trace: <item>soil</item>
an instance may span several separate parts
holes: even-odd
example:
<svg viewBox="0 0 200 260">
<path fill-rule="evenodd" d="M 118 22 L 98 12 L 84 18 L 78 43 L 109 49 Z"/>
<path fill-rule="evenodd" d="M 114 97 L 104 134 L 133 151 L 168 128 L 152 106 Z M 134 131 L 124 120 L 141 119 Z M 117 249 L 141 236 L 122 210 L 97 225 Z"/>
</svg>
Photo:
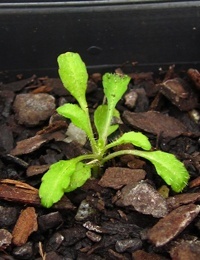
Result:
<svg viewBox="0 0 200 260">
<path fill-rule="evenodd" d="M 147 135 L 154 149 L 162 150 L 173 154 L 184 163 L 190 175 L 189 185 L 179 195 L 172 191 L 157 174 L 151 163 L 143 159 L 125 155 L 106 164 L 101 170 L 101 176 L 97 179 L 88 180 L 83 187 L 65 195 L 62 199 L 51 208 L 47 209 L 41 206 L 38 191 L 42 177 L 51 164 L 61 159 L 68 159 L 84 153 L 90 150 L 88 142 L 80 144 L 77 140 L 66 139 L 66 132 L 70 123 L 56 113 L 55 108 L 66 102 L 75 102 L 74 98 L 67 93 L 59 79 L 33 76 L 27 79 L 19 79 L 14 82 L 0 85 L 0 228 L 0 259 L 76 259 L 80 260 L 89 259 L 124 259 L 159 259 L 199 259 L 200 247 L 199 233 L 200 229 L 200 220 L 199 216 L 200 208 L 200 154 L 199 150 L 200 140 L 200 119 L 199 108 L 200 73 L 194 68 L 184 71 L 177 71 L 175 66 L 171 66 L 167 71 L 151 72 L 130 72 L 131 80 L 127 92 L 116 107 L 121 112 L 121 120 L 119 130 L 109 138 L 110 142 L 125 132 L 131 131 L 140 131 Z M 103 97 L 101 73 L 91 74 L 88 83 L 87 98 L 91 115 L 97 106 L 102 103 Z M 133 146 L 127 145 L 122 149 L 129 149 Z M 123 73 L 119 68 L 118 72 Z"/>
</svg>

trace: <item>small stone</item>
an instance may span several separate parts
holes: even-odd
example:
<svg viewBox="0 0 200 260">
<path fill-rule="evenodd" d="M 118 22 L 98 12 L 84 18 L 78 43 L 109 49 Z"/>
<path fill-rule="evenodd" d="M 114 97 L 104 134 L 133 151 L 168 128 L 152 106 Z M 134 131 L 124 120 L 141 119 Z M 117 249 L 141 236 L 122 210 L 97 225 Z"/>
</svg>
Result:
<svg viewBox="0 0 200 260">
<path fill-rule="evenodd" d="M 38 218 L 38 222 L 39 226 L 43 232 L 44 231 L 45 231 L 52 228 L 57 227 L 63 222 L 63 220 L 61 214 L 58 212 L 53 212 L 46 215 L 43 215 Z"/>
<path fill-rule="evenodd" d="M 14 141 L 13 134 L 10 127 L 5 124 L 1 124 L 0 131 L 0 145 L 1 151 L 2 149 L 5 153 L 9 153 L 13 147 L 14 145 Z"/>
<path fill-rule="evenodd" d="M 0 206 L 0 227 L 10 226 L 11 225 L 15 223 L 17 218 L 17 213 L 18 215 L 17 209 L 14 207 L 6 207 Z"/>
<path fill-rule="evenodd" d="M 128 250 L 132 250 L 130 251 L 132 252 L 141 248 L 142 246 L 142 241 L 140 239 L 136 238 L 132 239 L 127 239 L 121 240 L 116 242 L 115 247 L 116 251 L 120 253 L 124 252 Z"/>
<path fill-rule="evenodd" d="M 75 218 L 77 221 L 81 221 L 86 219 L 90 216 L 94 214 L 97 211 L 89 204 L 90 203 L 86 201 L 88 200 L 83 200 L 79 206 L 78 210 L 76 214 Z"/>
<path fill-rule="evenodd" d="M 12 234 L 8 231 L 5 229 L 0 229 L 0 248 L 5 249 L 11 244 L 12 238 Z"/>
<path fill-rule="evenodd" d="M 46 245 L 46 252 L 49 252 L 53 250 L 56 251 L 60 246 L 64 240 L 64 236 L 59 232 L 57 232 L 53 234 L 48 241 Z"/>
<path fill-rule="evenodd" d="M 199 205 L 189 204 L 190 205 L 185 205 L 178 208 L 172 211 L 166 216 L 158 221 L 150 230 L 149 228 L 147 235 L 149 240 L 157 247 L 165 245 L 183 231 L 192 221 L 198 214 L 200 211 L 200 207 Z"/>
<path fill-rule="evenodd" d="M 128 184 L 132 184 L 144 179 L 146 174 L 146 172 L 142 169 L 133 169 L 118 167 L 110 167 L 108 168 L 107 168 L 103 176 L 100 180 L 98 184 L 103 187 L 109 187 L 115 189 L 119 189 Z"/>
<path fill-rule="evenodd" d="M 121 196 L 119 200 L 115 203 L 119 206 L 133 206 L 135 210 L 144 214 L 151 215 L 157 218 L 160 218 L 166 215 L 168 212 L 167 204 L 165 199 L 149 184 L 144 182 L 141 182 L 137 184 L 131 184 L 124 187 L 121 192 Z"/>
<path fill-rule="evenodd" d="M 32 242 L 28 242 L 22 246 L 17 247 L 13 249 L 13 252 L 12 252 L 15 257 L 21 259 L 31 259 L 31 258 L 33 255 L 33 247 Z"/>
<path fill-rule="evenodd" d="M 55 109 L 55 98 L 51 95 L 44 93 L 41 93 L 37 94 L 21 94 L 17 95 L 13 105 L 14 110 L 17 118 L 20 124 L 23 124 L 27 126 L 35 126 L 48 119 L 54 113 Z"/>
<path fill-rule="evenodd" d="M 87 231 L 86 234 L 86 235 L 90 240 L 94 242 L 98 242 L 102 239 L 101 235 L 97 234 L 96 233 L 91 231 Z"/>
<path fill-rule="evenodd" d="M 124 99 L 125 97 L 125 105 L 129 108 L 131 109 L 135 107 L 138 96 L 138 95 L 135 90 L 131 90 L 125 95 Z"/>
<path fill-rule="evenodd" d="M 4 91 L 0 91 L 0 112 L 1 116 L 5 117 L 5 118 L 9 117 L 10 113 L 10 112 L 12 109 L 12 104 L 15 96 L 13 91 L 7 90 L 2 90 Z"/>
<path fill-rule="evenodd" d="M 50 260 L 63 260 L 63 257 L 62 257 L 55 252 L 51 251 L 52 252 L 48 252 L 45 256 L 47 256 L 43 259 Z"/>
<path fill-rule="evenodd" d="M 67 132 L 66 131 L 67 138 L 64 139 L 65 142 L 69 143 L 73 141 L 75 141 L 82 145 L 86 145 L 85 144 L 87 140 L 86 132 L 81 129 L 77 127 L 72 123 L 70 123 L 68 127 Z"/>
<path fill-rule="evenodd" d="M 86 234 L 86 229 L 82 227 L 77 227 L 79 226 L 63 230 L 60 232 L 64 237 L 63 245 L 66 246 L 64 247 L 70 246 L 74 244 L 80 240 L 84 238 L 85 238 Z"/>
</svg>

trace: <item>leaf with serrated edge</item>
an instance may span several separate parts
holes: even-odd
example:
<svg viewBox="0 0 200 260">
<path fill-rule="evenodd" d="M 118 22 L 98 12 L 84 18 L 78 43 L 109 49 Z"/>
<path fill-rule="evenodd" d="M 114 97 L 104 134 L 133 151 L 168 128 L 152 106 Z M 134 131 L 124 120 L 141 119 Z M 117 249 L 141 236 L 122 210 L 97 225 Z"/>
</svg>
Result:
<svg viewBox="0 0 200 260">
<path fill-rule="evenodd" d="M 165 182 L 169 185 L 171 185 L 172 189 L 176 192 L 181 192 L 187 184 L 189 179 L 189 174 L 186 169 L 183 163 L 181 162 L 172 154 L 160 151 L 148 152 L 143 151 L 139 151 L 136 154 L 150 161 L 155 167 L 157 172 Z"/>
<path fill-rule="evenodd" d="M 113 109 L 121 98 L 127 89 L 128 84 L 130 80 L 130 77 L 126 75 L 120 75 L 116 74 L 106 73 L 103 77 L 103 84 L 105 96 L 106 96 L 109 109 Z"/>
<path fill-rule="evenodd" d="M 86 100 L 85 96 L 86 94 L 88 75 L 86 68 L 86 67 L 79 54 L 77 53 L 67 52 L 58 56 L 59 74 L 60 77 L 64 86 L 79 103 L 81 107 L 86 106 L 87 106 Z"/>
<path fill-rule="evenodd" d="M 77 104 L 73 104 L 67 103 L 57 108 L 57 112 L 61 115 L 65 117 L 70 119 L 74 125 L 78 127 L 84 131 L 85 131 L 88 136 L 89 134 L 88 123 L 88 119 L 85 113 Z"/>
<path fill-rule="evenodd" d="M 66 192 L 70 192 L 82 186 L 91 176 L 91 167 L 81 162 L 77 163 L 76 169 L 71 176 L 70 180 L 70 184 L 69 185 L 65 191 Z"/>
<path fill-rule="evenodd" d="M 108 107 L 107 105 L 102 105 L 98 106 L 94 113 L 94 121 L 100 140 L 104 131 L 106 119 L 107 115 Z M 113 132 L 117 130 L 118 126 L 118 124 L 113 124 L 115 125 L 111 125 L 108 130 L 108 136 L 113 133 Z M 118 110 L 116 109 L 114 109 L 113 116 L 120 119 L 120 115 Z"/>
<path fill-rule="evenodd" d="M 151 144 L 148 139 L 145 135 L 139 132 L 127 132 L 129 133 L 125 133 L 115 141 L 108 145 L 108 148 L 112 148 L 111 147 L 127 143 L 130 143 L 145 150 L 150 150 L 151 148 Z"/>
<path fill-rule="evenodd" d="M 65 191 L 69 185 L 71 176 L 75 170 L 77 162 L 76 157 L 75 159 L 67 160 L 62 160 L 56 163 L 52 164 L 50 168 L 45 174 L 42 179 L 42 183 L 39 190 L 39 195 L 41 199 L 41 202 L 43 206 L 48 208 L 52 206 L 55 203 L 59 201 L 64 194 Z"/>
</svg>

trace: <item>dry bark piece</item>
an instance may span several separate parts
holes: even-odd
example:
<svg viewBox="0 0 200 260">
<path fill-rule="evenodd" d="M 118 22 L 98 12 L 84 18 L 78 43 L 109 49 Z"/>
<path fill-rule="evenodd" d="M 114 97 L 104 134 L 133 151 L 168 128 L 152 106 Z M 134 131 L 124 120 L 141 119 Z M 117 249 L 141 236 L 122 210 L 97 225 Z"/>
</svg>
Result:
<svg viewBox="0 0 200 260">
<path fill-rule="evenodd" d="M 185 81 L 179 78 L 175 78 L 163 82 L 160 86 L 161 87 L 160 92 L 166 97 L 176 106 L 182 111 L 188 111 L 195 108 L 197 106 L 198 102 L 196 95 L 193 93 L 190 87 Z"/>
<path fill-rule="evenodd" d="M 176 242 L 175 246 L 171 248 L 170 253 L 171 258 L 175 260 L 195 260 L 199 259 L 200 251 L 200 242 L 199 240 L 195 241 L 196 240 L 186 241 L 183 240 L 179 242 Z"/>
<path fill-rule="evenodd" d="M 179 234 L 187 227 L 198 214 L 200 211 L 200 205 L 190 204 L 189 205 L 185 205 L 178 208 L 172 211 L 167 215 L 163 218 L 158 221 L 152 228 L 148 230 L 147 235 L 148 239 L 157 247 L 162 246 L 166 244 L 176 237 Z"/>
<path fill-rule="evenodd" d="M 33 187 L 29 189 L 30 188 L 18 187 L 20 186 L 17 187 L 13 185 L 9 184 L 1 184 L 0 182 L 0 199 L 2 199 L 8 201 L 17 202 L 19 203 L 32 205 L 41 206 L 40 199 L 38 194 L 38 190 Z M 63 196 L 61 200 L 53 206 L 53 208 L 60 209 L 69 209 L 73 210 L 75 208 L 70 201 L 66 196 Z"/>
<path fill-rule="evenodd" d="M 119 200 L 116 203 L 116 205 L 121 206 L 133 206 L 135 210 L 144 214 L 151 215 L 157 218 L 159 218 L 165 216 L 168 212 L 167 204 L 165 199 L 149 184 L 144 182 L 141 182 L 137 184 L 131 184 L 124 187 L 121 192 L 121 196 Z"/>
<path fill-rule="evenodd" d="M 189 70 L 188 68 L 187 74 L 192 81 L 193 81 L 195 85 L 198 90 L 200 89 L 200 74 L 198 70 L 190 68 Z"/>
<path fill-rule="evenodd" d="M 168 207 L 171 211 L 172 210 L 179 207 L 179 206 L 192 203 L 196 203 L 195 202 L 200 200 L 200 192 L 195 192 L 197 193 L 188 193 L 178 194 L 172 197 L 169 197 L 167 200 Z"/>
<path fill-rule="evenodd" d="M 30 185 L 26 183 L 20 181 L 9 179 L 2 179 L 4 180 L 0 180 L 0 183 L 4 184 L 8 184 L 13 185 L 19 188 L 21 188 L 32 191 L 35 193 L 37 193 L 38 190 Z"/>
<path fill-rule="evenodd" d="M 27 242 L 29 235 L 38 229 L 37 219 L 37 215 L 34 208 L 32 207 L 27 207 L 26 209 L 22 211 L 13 230 L 12 234 L 13 238 L 12 242 L 17 246 L 21 246 L 25 244 Z"/>
<path fill-rule="evenodd" d="M 108 251 L 110 258 L 110 259 L 123 260 L 128 260 L 128 258 L 124 255 L 118 253 L 111 249 L 108 250 Z"/>
<path fill-rule="evenodd" d="M 110 167 L 108 168 L 107 168 L 103 176 L 100 180 L 98 184 L 103 187 L 109 187 L 115 189 L 119 189 L 128 184 L 136 183 L 139 181 L 144 179 L 146 175 L 146 173 L 144 170 L 140 169 L 131 169 L 119 167 Z"/>
<path fill-rule="evenodd" d="M 124 111 L 123 116 L 124 120 L 133 127 L 159 136 L 161 133 L 164 138 L 174 138 L 180 135 L 185 132 L 187 132 L 187 128 L 178 120 L 170 116 L 165 115 L 159 112 L 154 111 L 150 111 L 146 112 L 136 113 L 128 111 Z"/>
<path fill-rule="evenodd" d="M 142 250 L 138 250 L 132 253 L 132 255 L 133 259 L 136 260 L 148 259 L 149 260 L 163 260 L 168 259 L 160 255 L 153 253 L 148 253 Z"/>
<path fill-rule="evenodd" d="M 38 149 L 44 144 L 51 140 L 56 139 L 54 140 L 60 141 L 64 140 L 65 136 L 64 134 L 63 134 L 59 131 L 51 133 L 48 134 L 36 135 L 27 139 L 22 140 L 18 142 L 17 141 L 17 145 L 12 151 L 11 149 L 10 154 L 16 156 L 24 154 L 28 154 Z"/>
<path fill-rule="evenodd" d="M 58 78 L 46 78 L 45 80 L 44 78 L 43 84 L 48 87 L 52 89 L 54 93 L 55 94 L 59 96 L 63 96 L 70 95 L 70 93 L 66 90 L 68 89 L 65 89 L 60 79 Z"/>
<path fill-rule="evenodd" d="M 48 93 L 52 91 L 52 87 L 48 86 L 44 86 L 46 85 L 38 87 L 31 92 L 33 94 L 44 93 Z"/>
<path fill-rule="evenodd" d="M 66 130 L 68 125 L 67 124 L 65 121 L 61 120 L 57 120 L 53 122 L 46 127 L 45 127 L 41 130 L 37 132 L 37 135 L 47 134 L 57 131 L 61 129 L 65 129 Z"/>
<path fill-rule="evenodd" d="M 198 177 L 191 181 L 190 180 L 189 187 L 192 188 L 200 186 L 200 176 L 198 176 Z"/>
<path fill-rule="evenodd" d="M 7 90 L 15 92 L 19 92 L 20 91 L 28 85 L 34 82 L 36 78 L 36 77 L 34 74 L 32 77 L 25 79 L 17 81 L 11 83 L 5 84 L 0 85 L 0 89 L 1 91 L 3 90 Z"/>
<path fill-rule="evenodd" d="M 50 165 L 32 165 L 28 167 L 26 171 L 26 175 L 29 177 L 35 176 L 41 174 L 45 173 L 48 169 L 49 169 Z"/>
</svg>

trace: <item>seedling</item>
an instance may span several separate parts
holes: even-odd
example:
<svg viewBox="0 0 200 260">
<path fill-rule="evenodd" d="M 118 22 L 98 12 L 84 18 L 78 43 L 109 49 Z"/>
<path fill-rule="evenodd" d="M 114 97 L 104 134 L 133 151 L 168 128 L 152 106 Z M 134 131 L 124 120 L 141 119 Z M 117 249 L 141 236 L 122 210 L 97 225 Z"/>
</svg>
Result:
<svg viewBox="0 0 200 260">
<path fill-rule="evenodd" d="M 91 148 L 91 153 L 82 155 L 69 160 L 61 160 L 53 164 L 43 177 L 39 192 L 42 205 L 48 208 L 60 200 L 64 193 L 73 191 L 84 184 L 92 176 L 92 169 L 102 166 L 109 160 L 117 156 L 128 154 L 142 157 L 150 161 L 155 167 L 157 172 L 166 183 L 176 192 L 181 192 L 187 184 L 189 178 L 189 174 L 183 164 L 172 154 L 160 151 L 151 151 L 151 145 L 147 137 L 143 133 L 133 131 L 125 133 L 116 140 L 110 143 L 108 141 L 108 137 L 117 130 L 119 126 L 114 119 L 120 118 L 120 114 L 115 107 L 118 102 L 126 91 L 130 80 L 130 76 L 106 73 L 103 77 L 103 88 L 106 99 L 106 104 L 98 106 L 94 113 L 94 127 L 92 127 L 86 97 L 86 93 L 88 77 L 86 67 L 78 53 L 67 52 L 58 56 L 59 74 L 64 86 L 76 100 L 77 104 L 67 103 L 57 108 L 57 112 L 61 115 L 71 120 L 73 124 L 85 132 L 89 140 Z M 130 142 L 134 147 L 138 147 L 141 149 L 123 150 L 112 152 L 113 147 Z"/>
</svg>

